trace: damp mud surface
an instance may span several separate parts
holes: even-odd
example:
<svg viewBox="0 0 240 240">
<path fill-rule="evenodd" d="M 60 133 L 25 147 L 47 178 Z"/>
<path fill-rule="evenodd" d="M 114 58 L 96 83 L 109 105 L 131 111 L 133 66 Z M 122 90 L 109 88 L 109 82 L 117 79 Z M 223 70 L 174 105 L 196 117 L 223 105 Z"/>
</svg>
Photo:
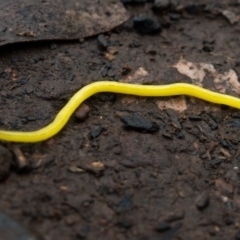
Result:
<svg viewBox="0 0 240 240">
<path fill-rule="evenodd" d="M 153 98 L 131 96 L 108 93 L 101 93 L 91 97 L 76 111 L 62 131 L 47 141 L 33 144 L 9 143 L 2 141 L 0 145 L 0 216 L 4 214 L 24 228 L 23 235 L 33 234 L 35 239 L 53 240 L 78 239 L 120 240 L 131 239 L 141 240 L 240 239 L 240 110 L 221 105 L 212 104 L 195 98 L 184 96 Z M 0 47 L 0 128 L 5 130 L 28 131 L 40 129 L 50 123 L 75 92 L 89 83 L 102 80 L 109 80 L 130 83 L 161 85 L 182 82 L 196 84 L 215 91 L 239 97 L 238 77 L 240 73 L 240 25 L 239 21 L 240 7 L 238 1 L 196 1 L 195 5 L 187 1 L 164 1 L 129 3 L 135 1 L 122 1 L 130 16 L 129 20 L 107 32 L 88 38 L 71 41 L 45 41 L 10 44 Z M 0 228 L 9 234 L 9 227 L 0 222 Z M 12 224 L 14 233 L 20 226 Z M 11 235 L 11 239 L 19 239 Z"/>
</svg>

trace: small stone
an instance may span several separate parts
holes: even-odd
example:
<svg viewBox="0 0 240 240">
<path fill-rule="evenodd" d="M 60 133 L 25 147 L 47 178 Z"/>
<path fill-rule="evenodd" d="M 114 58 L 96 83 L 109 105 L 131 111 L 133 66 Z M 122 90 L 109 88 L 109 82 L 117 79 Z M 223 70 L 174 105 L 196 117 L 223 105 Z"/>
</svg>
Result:
<svg viewBox="0 0 240 240">
<path fill-rule="evenodd" d="M 84 169 L 86 171 L 90 172 L 96 175 L 97 176 L 101 175 L 104 172 L 105 166 L 102 162 L 98 161 L 99 162 L 94 162 L 87 164 L 81 168 Z"/>
<path fill-rule="evenodd" d="M 225 179 L 228 181 L 236 181 L 238 179 L 238 175 L 236 171 L 234 170 L 228 170 L 225 176 Z"/>
<path fill-rule="evenodd" d="M 100 172 L 98 171 L 103 171 L 105 167 L 103 163 L 99 161 L 97 162 L 92 162 L 91 165 L 94 170 Z"/>
<path fill-rule="evenodd" d="M 98 138 L 96 137 L 100 136 L 100 134 L 106 129 L 103 127 L 98 127 L 98 128 L 91 131 L 90 134 L 91 139 Z"/>
<path fill-rule="evenodd" d="M 205 163 L 208 164 L 210 167 L 215 168 L 220 164 L 223 162 L 222 161 L 221 159 L 215 159 L 211 160 Z"/>
<path fill-rule="evenodd" d="M 165 217 L 165 221 L 170 222 L 178 220 L 183 219 L 185 215 L 185 212 L 180 210 L 176 210 L 178 211 L 171 212 Z"/>
<path fill-rule="evenodd" d="M 206 45 L 203 46 L 202 50 L 206 52 L 212 52 L 214 50 L 214 46 L 206 44 Z"/>
<path fill-rule="evenodd" d="M 202 120 L 201 116 L 199 116 L 194 114 L 190 114 L 188 118 L 189 118 L 189 120 L 197 121 L 201 121 Z"/>
<path fill-rule="evenodd" d="M 102 77 L 106 77 L 108 75 L 108 71 L 112 68 L 112 63 L 111 62 L 107 62 L 103 69 L 101 73 Z"/>
<path fill-rule="evenodd" d="M 230 196 L 233 194 L 234 190 L 234 189 L 233 185 L 230 184 L 221 179 L 216 179 L 215 182 L 216 187 L 218 191 L 222 193 L 223 195 Z"/>
<path fill-rule="evenodd" d="M 118 52 L 118 48 L 114 46 L 109 46 L 107 49 L 107 51 L 109 54 L 116 55 Z"/>
<path fill-rule="evenodd" d="M 162 135 L 164 138 L 172 140 L 173 138 L 173 136 L 167 132 L 163 132 Z"/>
<path fill-rule="evenodd" d="M 122 117 L 121 115 L 121 120 L 124 124 L 125 128 L 130 129 L 137 131 L 151 132 L 155 132 L 159 130 L 159 127 L 157 123 L 155 122 L 150 121 L 138 116 L 132 115 L 123 115 Z"/>
<path fill-rule="evenodd" d="M 31 115 L 29 115 L 28 117 L 27 115 L 27 120 L 30 121 L 36 121 L 37 118 L 35 116 Z"/>
<path fill-rule="evenodd" d="M 75 117 L 80 121 L 84 121 L 89 115 L 90 110 L 89 106 L 85 104 L 81 104 L 78 108 L 75 113 Z"/>
<path fill-rule="evenodd" d="M 5 25 L 1 30 L 1 32 L 6 32 L 8 29 Z"/>
<path fill-rule="evenodd" d="M 14 159 L 17 167 L 19 171 L 24 171 L 29 170 L 29 160 L 27 159 L 22 151 L 17 144 L 12 144 L 11 147 L 11 149 L 14 155 Z"/>
<path fill-rule="evenodd" d="M 105 50 L 107 49 L 108 45 L 108 43 L 104 35 L 102 34 L 98 35 L 98 38 L 97 39 L 100 46 L 101 47 Z"/>
<path fill-rule="evenodd" d="M 135 29 L 136 29 L 138 33 L 145 35 L 149 34 L 153 34 L 160 33 L 162 29 L 160 25 L 155 19 L 148 17 L 135 17 L 133 21 Z"/>
<path fill-rule="evenodd" d="M 205 192 L 201 194 L 197 197 L 196 202 L 196 207 L 200 210 L 202 210 L 208 206 L 209 202 L 209 194 L 206 192 Z"/>
<path fill-rule="evenodd" d="M 135 40 L 132 40 L 132 41 L 129 45 L 130 48 L 137 48 L 141 46 L 141 43 L 137 40 L 133 39 Z"/>
<path fill-rule="evenodd" d="M 108 53 L 104 53 L 106 54 L 104 55 L 107 60 L 111 62 L 112 61 L 116 58 L 115 57 L 113 54 L 106 52 Z"/>
<path fill-rule="evenodd" d="M 13 160 L 13 156 L 11 152 L 6 148 L 0 145 L 0 181 L 1 181 L 5 179 L 9 176 L 10 172 L 11 164 Z"/>
<path fill-rule="evenodd" d="M 164 221 L 159 223 L 158 222 L 157 228 L 156 226 L 155 231 L 160 232 L 162 232 L 170 229 L 171 227 L 170 223 L 166 221 Z"/>
</svg>

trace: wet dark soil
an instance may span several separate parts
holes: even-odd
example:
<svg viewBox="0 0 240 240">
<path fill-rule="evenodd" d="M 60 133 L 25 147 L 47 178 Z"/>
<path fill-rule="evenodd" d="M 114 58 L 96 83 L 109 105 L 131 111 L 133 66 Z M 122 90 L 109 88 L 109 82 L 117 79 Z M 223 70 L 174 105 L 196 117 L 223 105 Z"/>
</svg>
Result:
<svg viewBox="0 0 240 240">
<path fill-rule="evenodd" d="M 240 117 L 239 110 L 186 97 L 187 109 L 181 112 L 170 109 L 159 110 L 158 101 L 167 101 L 172 98 L 145 98 L 103 93 L 86 100 L 84 108 L 79 109 L 60 133 L 47 141 L 35 144 L 12 144 L 1 141 L 0 154 L 0 210 L 28 228 L 35 231 L 46 240 L 59 239 L 140 239 L 144 240 L 173 239 L 240 239 L 240 183 L 239 179 L 240 151 Z M 240 26 L 238 22 L 233 24 L 215 9 L 213 2 L 192 5 L 187 2 L 182 5 L 152 10 L 152 3 L 130 4 L 124 5 L 132 16 L 129 21 L 105 34 L 80 41 L 60 42 L 41 42 L 9 45 L 1 48 L 0 59 L 0 129 L 28 131 L 38 129 L 48 124 L 76 91 L 86 84 L 104 79 L 149 84 L 167 84 L 177 82 L 191 82 L 189 78 L 180 74 L 173 66 L 182 58 L 192 62 L 212 63 L 219 73 L 231 69 L 240 72 L 239 56 Z M 147 26 L 154 27 L 158 23 L 162 28 L 152 34 L 138 34 L 139 28 L 134 27 L 135 17 L 147 17 L 157 22 L 147 21 Z M 216 2 L 217 7 L 240 14 L 238 1 L 222 1 L 221 6 Z M 148 74 L 145 79 L 131 78 L 142 67 Z M 208 86 L 213 89 L 210 80 Z M 239 95 L 228 90 L 232 95 Z"/>
</svg>

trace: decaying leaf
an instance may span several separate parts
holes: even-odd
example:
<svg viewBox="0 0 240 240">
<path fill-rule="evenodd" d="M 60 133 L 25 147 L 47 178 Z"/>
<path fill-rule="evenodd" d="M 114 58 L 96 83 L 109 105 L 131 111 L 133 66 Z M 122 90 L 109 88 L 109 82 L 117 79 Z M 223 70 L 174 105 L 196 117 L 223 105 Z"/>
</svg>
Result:
<svg viewBox="0 0 240 240">
<path fill-rule="evenodd" d="M 87 1 L 83 0 L 46 0 L 0 0 L 0 46 L 11 43 L 20 42 L 24 42 L 42 40 L 64 40 L 85 38 L 102 32 L 108 31 L 121 24 L 129 18 L 128 14 L 119 0 L 106 0 L 102 1 L 96 0 Z"/>
<path fill-rule="evenodd" d="M 211 78 L 213 82 L 213 86 L 220 92 L 225 94 L 226 90 L 231 91 L 238 93 L 240 93 L 240 84 L 238 80 L 238 77 L 236 73 L 233 69 L 231 69 L 223 73 L 219 73 L 214 67 L 212 64 L 206 63 L 199 63 L 189 62 L 184 59 L 180 59 L 179 62 L 174 65 L 174 66 L 178 71 L 180 73 L 190 78 L 195 85 L 202 86 L 204 85 L 203 82 L 206 76 L 209 76 L 208 80 L 209 82 Z"/>
</svg>

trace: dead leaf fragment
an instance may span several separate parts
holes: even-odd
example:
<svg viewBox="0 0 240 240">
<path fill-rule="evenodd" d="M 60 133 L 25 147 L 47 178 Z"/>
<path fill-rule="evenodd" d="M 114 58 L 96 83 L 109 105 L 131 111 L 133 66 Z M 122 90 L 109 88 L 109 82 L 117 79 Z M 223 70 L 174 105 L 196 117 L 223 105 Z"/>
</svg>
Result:
<svg viewBox="0 0 240 240">
<path fill-rule="evenodd" d="M 221 11 L 222 15 L 228 20 L 231 25 L 232 25 L 236 24 L 239 20 L 239 16 L 237 15 L 233 12 L 229 10 L 225 10 Z"/>
<path fill-rule="evenodd" d="M 166 101 L 167 100 L 160 100 L 156 102 L 159 109 L 162 110 L 168 109 L 172 109 L 178 112 L 182 112 L 187 109 L 187 104 L 186 100 L 184 96 L 180 96 L 178 97 L 170 98 L 170 99 Z"/>
<path fill-rule="evenodd" d="M 7 44 L 18 42 L 24 42 L 42 40 L 65 40 L 80 39 L 108 31 L 128 20 L 129 15 L 121 2 L 117 0 L 106 0 L 102 1 L 94 0 L 90 1 L 80 0 L 51 0 L 43 1 L 21 0 L 0 1 L 0 29 L 4 29 L 4 31 L 0 31 L 0 46 Z"/>
</svg>

